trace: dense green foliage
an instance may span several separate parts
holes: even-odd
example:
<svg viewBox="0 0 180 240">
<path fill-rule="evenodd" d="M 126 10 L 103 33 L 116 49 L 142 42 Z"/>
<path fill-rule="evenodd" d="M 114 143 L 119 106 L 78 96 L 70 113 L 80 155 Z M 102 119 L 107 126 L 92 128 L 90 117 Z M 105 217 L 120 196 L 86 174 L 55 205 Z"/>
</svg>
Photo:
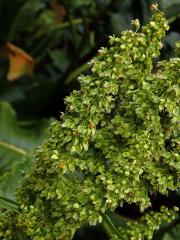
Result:
<svg viewBox="0 0 180 240">
<path fill-rule="evenodd" d="M 154 4 L 154 14 L 149 23 L 141 28 L 138 20 L 132 21 L 136 31 L 123 31 L 120 37 L 110 36 L 108 48 L 100 48 L 98 55 L 90 62 L 92 74 L 87 76 L 81 75 L 79 79 L 81 86 L 79 91 L 74 90 L 72 94 L 65 99 L 66 107 L 65 113 L 61 115 L 61 120 L 53 123 L 50 129 L 49 139 L 35 152 L 35 160 L 32 169 L 24 179 L 22 185 L 17 194 L 17 200 L 21 204 L 19 213 L 14 213 L 7 211 L 2 212 L 0 227 L 0 233 L 3 240 L 14 239 L 32 239 L 36 240 L 45 239 L 71 239 L 79 228 L 86 222 L 95 225 L 102 222 L 111 239 L 137 240 L 142 239 L 152 239 L 153 233 L 163 221 L 171 221 L 175 216 L 176 208 L 169 209 L 163 206 L 158 212 L 151 212 L 152 197 L 158 193 L 167 194 L 169 190 L 178 190 L 180 173 L 179 138 L 180 121 L 179 116 L 179 73 L 180 59 L 176 57 L 169 60 L 159 61 L 157 65 L 153 67 L 153 59 L 159 56 L 162 45 L 161 41 L 169 27 L 163 13 L 158 10 Z M 139 205 L 140 212 L 145 212 L 144 216 L 134 222 L 127 222 L 127 226 L 108 230 L 108 214 L 126 203 Z"/>
</svg>

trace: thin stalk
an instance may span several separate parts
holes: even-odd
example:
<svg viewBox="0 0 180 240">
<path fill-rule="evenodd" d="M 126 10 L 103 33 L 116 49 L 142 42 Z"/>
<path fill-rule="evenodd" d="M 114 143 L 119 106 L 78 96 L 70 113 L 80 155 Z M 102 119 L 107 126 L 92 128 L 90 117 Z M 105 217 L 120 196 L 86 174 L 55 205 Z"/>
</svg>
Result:
<svg viewBox="0 0 180 240">
<path fill-rule="evenodd" d="M 51 30 L 56 30 L 61 29 L 74 25 L 78 25 L 82 23 L 83 21 L 84 20 L 80 18 L 78 19 L 72 19 L 70 23 L 70 21 L 62 23 L 59 24 L 52 28 Z"/>
<path fill-rule="evenodd" d="M 74 26 L 82 23 L 84 21 L 81 19 L 74 19 L 73 21 L 72 19 L 70 23 L 69 21 L 67 22 L 61 23 L 53 27 L 48 29 L 48 31 L 44 32 L 45 31 L 39 32 L 39 33 L 35 35 L 34 39 L 38 39 L 39 38 L 44 36 L 42 35 L 46 35 L 44 37 L 33 50 L 31 54 L 31 55 L 35 57 L 39 55 L 40 51 L 42 54 L 44 48 L 47 48 L 48 44 L 52 39 L 54 35 L 58 30 L 66 28 L 71 26 L 75 27 Z M 40 58 L 38 58 L 38 61 L 40 61 Z M 46 53 L 46 51 L 43 52 Z M 42 59 L 42 56 L 41 57 Z"/>
<path fill-rule="evenodd" d="M 51 31 L 57 30 L 60 29 L 69 27 L 73 25 L 78 25 L 82 23 L 83 21 L 83 19 L 79 18 L 75 19 L 72 19 L 70 23 L 69 21 L 67 22 L 61 23 L 52 28 Z"/>
<path fill-rule="evenodd" d="M 67 85 L 73 81 L 75 79 L 82 73 L 86 70 L 88 69 L 89 65 L 86 63 L 82 65 L 77 68 L 71 73 L 70 74 L 67 78 L 65 82 L 65 85 Z"/>
<path fill-rule="evenodd" d="M 180 14 L 177 15 L 172 17 L 168 19 L 168 23 L 170 24 L 175 21 L 179 18 L 180 18 Z"/>
<path fill-rule="evenodd" d="M 114 235 L 118 237 L 119 240 L 125 240 L 120 234 L 116 227 L 114 225 L 110 218 L 107 214 L 104 214 L 103 217 L 102 225 L 108 236 L 111 237 Z"/>
<path fill-rule="evenodd" d="M 38 123 L 38 120 L 31 120 L 27 121 L 18 121 L 18 126 L 22 126 L 25 127 L 35 125 Z"/>
<path fill-rule="evenodd" d="M 22 149 L 16 146 L 5 142 L 0 140 L 0 147 L 2 147 L 8 149 L 21 155 L 26 156 L 26 151 L 25 151 Z"/>
<path fill-rule="evenodd" d="M 79 18 L 77 19 L 72 19 L 70 23 L 69 21 L 67 22 L 61 23 L 56 25 L 53 27 L 49 28 L 49 30 L 45 32 L 43 31 L 36 35 L 35 37 L 37 38 L 47 34 L 47 32 L 55 32 L 55 31 L 69 27 L 72 25 L 78 25 L 82 23 L 83 23 L 83 19 Z"/>
</svg>

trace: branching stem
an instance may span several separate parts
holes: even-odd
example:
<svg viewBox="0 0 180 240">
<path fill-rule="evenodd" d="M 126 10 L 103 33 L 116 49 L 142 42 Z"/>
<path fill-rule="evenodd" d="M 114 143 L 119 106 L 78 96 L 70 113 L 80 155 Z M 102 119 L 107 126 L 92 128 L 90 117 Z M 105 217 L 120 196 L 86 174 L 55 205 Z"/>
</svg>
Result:
<svg viewBox="0 0 180 240">
<path fill-rule="evenodd" d="M 8 149 L 21 155 L 26 156 L 26 151 L 25 151 L 22 149 L 16 146 L 5 142 L 0 140 L 0 147 L 2 147 Z"/>
<path fill-rule="evenodd" d="M 125 240 L 120 234 L 116 227 L 114 225 L 110 218 L 106 213 L 105 215 L 104 213 L 103 218 L 102 224 L 104 229 L 109 237 L 112 237 L 113 235 L 117 236 L 119 240 Z"/>
</svg>

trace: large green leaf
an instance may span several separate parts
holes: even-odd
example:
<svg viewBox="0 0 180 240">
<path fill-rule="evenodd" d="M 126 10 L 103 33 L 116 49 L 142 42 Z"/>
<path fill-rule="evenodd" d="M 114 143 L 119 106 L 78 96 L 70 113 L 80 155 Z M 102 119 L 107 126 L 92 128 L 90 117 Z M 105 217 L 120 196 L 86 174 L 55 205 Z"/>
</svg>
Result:
<svg viewBox="0 0 180 240">
<path fill-rule="evenodd" d="M 20 212 L 20 208 L 18 203 L 12 200 L 0 195 L 0 208 L 2 208 L 13 211 L 18 212 Z"/>
<path fill-rule="evenodd" d="M 28 157 L 22 158 L 22 160 L 14 163 L 11 168 L 10 170 L 3 174 L 0 178 L 0 194 L 4 194 L 2 195 L 5 196 L 11 199 L 15 200 L 15 192 L 16 190 L 19 186 L 21 182 L 20 180 L 21 180 L 26 173 L 30 170 L 32 161 L 32 157 L 31 155 Z"/>
<path fill-rule="evenodd" d="M 178 0 L 160 0 L 160 4 L 161 8 L 165 11 L 168 17 L 170 17 L 174 16 L 179 15 L 180 3 L 180 1 Z"/>
<path fill-rule="evenodd" d="M 25 122 L 21 123 L 17 121 L 16 114 L 9 104 L 5 102 L 0 102 L 0 172 L 1 174 L 11 167 L 11 164 L 17 161 L 21 160 L 22 156 L 25 156 L 27 151 L 31 150 L 35 147 L 41 144 L 47 133 L 45 130 L 51 121 L 45 120 L 30 122 Z"/>
<path fill-rule="evenodd" d="M 177 5 L 180 4 L 180 1 L 178 0 L 170 0 L 172 1 L 166 0 L 161 0 L 160 2 L 161 6 L 165 9 L 172 7 L 173 5 Z"/>
<path fill-rule="evenodd" d="M 11 198 L 18 183 L 19 179 L 23 170 L 27 171 L 31 165 L 32 157 L 27 156 L 27 153 L 42 143 L 43 139 L 45 139 L 47 134 L 46 128 L 50 125 L 51 120 L 46 120 L 26 122 L 18 122 L 15 111 L 12 108 L 7 102 L 0 102 L 0 175 L 1 173 L 0 182 L 0 192 L 4 195 Z"/>
<path fill-rule="evenodd" d="M 163 240 L 179 240 L 180 238 L 180 222 L 176 227 L 172 228 L 169 232 L 165 234 Z"/>
</svg>

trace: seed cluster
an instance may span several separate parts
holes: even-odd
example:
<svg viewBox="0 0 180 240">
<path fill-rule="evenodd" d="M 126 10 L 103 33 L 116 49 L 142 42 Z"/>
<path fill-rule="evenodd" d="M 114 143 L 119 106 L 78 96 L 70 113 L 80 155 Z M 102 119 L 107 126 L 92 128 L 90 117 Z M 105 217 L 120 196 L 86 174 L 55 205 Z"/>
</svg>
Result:
<svg viewBox="0 0 180 240">
<path fill-rule="evenodd" d="M 71 95 L 65 99 L 66 111 L 61 116 L 61 120 L 53 123 L 49 132 L 49 138 L 36 152 L 34 165 L 29 175 L 25 177 L 16 199 L 21 203 L 21 214 L 5 212 L 0 216 L 0 239 L 11 240 L 31 239 L 36 240 L 70 240 L 85 221 L 93 225 L 102 222 L 104 212 L 113 211 L 119 206 L 123 206 L 124 202 L 138 204 L 142 212 L 151 206 L 150 195 L 156 193 L 167 194 L 169 190 L 176 190 L 180 185 L 180 147 L 179 136 L 180 124 L 179 111 L 180 107 L 179 71 L 180 61 L 178 57 L 162 61 L 154 68 L 153 59 L 159 57 L 162 46 L 161 40 L 165 35 L 168 25 L 163 13 L 154 6 L 152 19 L 146 26 L 140 27 L 138 20 L 133 21 L 136 31 L 123 31 L 120 37 L 111 36 L 109 40 L 109 47 L 100 49 L 97 56 L 90 63 L 92 74 L 88 76 L 79 76 L 81 87 L 79 91 L 73 91 Z M 174 211 L 163 208 L 160 212 L 147 214 L 141 219 L 135 223 L 128 224 L 126 228 L 119 230 L 126 239 L 137 240 L 146 238 L 151 240 L 154 230 L 165 220 L 172 216 Z M 116 240 L 116 235 L 111 237 Z"/>
</svg>

